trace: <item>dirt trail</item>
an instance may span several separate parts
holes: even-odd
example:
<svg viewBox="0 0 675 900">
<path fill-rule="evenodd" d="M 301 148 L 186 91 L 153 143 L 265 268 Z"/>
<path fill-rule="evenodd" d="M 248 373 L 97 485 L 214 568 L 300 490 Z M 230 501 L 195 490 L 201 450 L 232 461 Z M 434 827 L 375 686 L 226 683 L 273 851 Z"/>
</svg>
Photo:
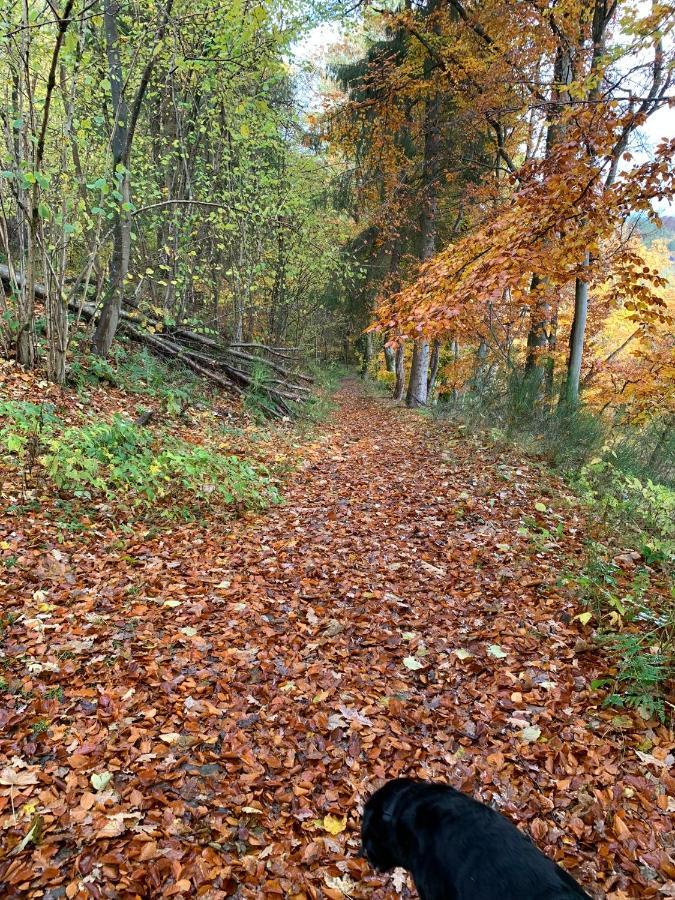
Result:
<svg viewBox="0 0 675 900">
<path fill-rule="evenodd" d="M 602 663 L 580 645 L 581 631 L 570 619 L 579 610 L 555 583 L 569 556 L 579 556 L 582 524 L 555 488 L 543 497 L 538 474 L 377 399 L 362 398 L 358 385 L 348 382 L 320 447 L 288 482 L 283 506 L 229 528 L 176 527 L 153 538 L 93 542 L 58 559 L 58 577 L 42 561 L 30 590 L 47 589 L 50 603 L 67 606 L 67 615 L 36 630 L 22 620 L 9 630 L 7 652 L 20 648 L 42 667 L 34 685 L 62 684 L 62 696 L 29 701 L 14 697 L 1 716 L 5 759 L 19 757 L 38 784 L 5 786 L 0 796 L 4 840 L 14 847 L 39 812 L 42 839 L 7 858 L 0 870 L 3 897 L 70 897 L 395 897 L 408 888 L 373 874 L 356 856 L 359 803 L 382 778 L 408 774 L 448 780 L 504 810 L 599 897 L 674 897 L 664 885 L 675 874 L 667 856 L 671 778 L 629 718 L 601 708 L 589 685 Z M 527 516 L 551 532 L 562 521 L 565 531 L 557 542 L 517 533 Z M 111 773 L 110 783 L 92 785 L 91 774 Z M 38 716 L 50 722 L 47 733 L 35 733 Z"/>
</svg>

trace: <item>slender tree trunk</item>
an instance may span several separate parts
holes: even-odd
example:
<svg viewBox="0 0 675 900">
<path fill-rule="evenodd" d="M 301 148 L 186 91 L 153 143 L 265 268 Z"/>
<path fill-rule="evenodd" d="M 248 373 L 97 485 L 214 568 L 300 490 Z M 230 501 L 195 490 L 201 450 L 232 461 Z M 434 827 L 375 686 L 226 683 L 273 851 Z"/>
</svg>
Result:
<svg viewBox="0 0 675 900">
<path fill-rule="evenodd" d="M 588 281 L 577 278 L 575 286 L 575 296 L 574 315 L 570 337 L 568 362 L 564 396 L 567 403 L 574 406 L 579 403 L 579 391 L 583 354 L 585 330 L 588 311 L 589 287 Z M 590 257 L 587 252 L 584 264 L 589 265 Z"/>
<path fill-rule="evenodd" d="M 385 360 L 386 371 L 390 373 L 395 373 L 396 369 L 396 354 L 393 348 L 389 347 L 385 345 L 383 349 Z"/>
<path fill-rule="evenodd" d="M 131 239 L 131 216 L 129 210 L 131 191 L 129 166 L 134 135 L 143 102 L 158 54 L 153 50 L 143 70 L 131 109 L 125 99 L 118 24 L 119 4 L 116 0 L 104 0 L 104 26 L 111 93 L 115 118 L 112 140 L 113 175 L 118 181 L 122 199 L 113 231 L 113 252 L 111 261 L 109 291 L 94 334 L 92 345 L 95 354 L 106 356 L 110 349 L 118 327 L 130 261 Z M 174 0 L 167 0 L 159 25 L 152 39 L 154 46 L 161 43 L 170 17 Z"/>
<path fill-rule="evenodd" d="M 363 378 L 367 375 L 369 366 L 373 356 L 373 339 L 372 332 L 368 331 L 364 336 L 364 340 L 363 344 L 364 348 L 362 361 L 361 374 Z"/>
<path fill-rule="evenodd" d="M 117 17 L 119 9 L 116 0 L 104 0 L 104 27 L 114 118 L 112 141 L 113 176 L 118 182 L 126 201 L 129 197 L 129 179 L 126 171 L 120 171 L 127 155 L 127 145 L 129 134 L 129 112 L 124 93 L 124 84 L 120 51 L 120 43 Z M 131 237 L 131 222 L 121 208 L 116 215 L 113 231 L 113 250 L 110 265 L 108 294 L 95 330 L 92 345 L 95 353 L 104 357 L 108 354 L 118 327 L 129 266 Z"/>
<path fill-rule="evenodd" d="M 557 348 L 558 311 L 556 309 L 551 316 L 550 321 L 547 344 L 548 354 L 545 365 L 545 393 L 549 402 L 553 396 L 554 381 L 555 373 L 555 352 Z"/>
<path fill-rule="evenodd" d="M 420 255 L 422 260 L 430 259 L 435 254 L 437 225 L 438 157 L 440 142 L 439 116 L 440 112 L 440 97 L 434 96 L 427 103 L 425 114 L 425 137 L 423 174 L 422 178 L 425 190 L 421 218 L 421 242 Z M 428 375 L 430 356 L 429 342 L 422 337 L 414 344 L 406 403 L 410 407 L 420 407 L 427 405 L 428 395 Z"/>
<path fill-rule="evenodd" d="M 488 349 L 488 344 L 482 337 L 480 343 L 476 351 L 476 365 L 473 378 L 474 389 L 479 392 L 481 391 L 485 383 L 485 361 L 487 357 Z"/>
<path fill-rule="evenodd" d="M 405 357 L 403 343 L 396 348 L 395 359 L 395 365 L 396 379 L 394 391 L 394 400 L 399 402 L 404 398 L 406 377 L 405 368 Z"/>
<path fill-rule="evenodd" d="M 566 125 L 559 120 L 563 107 L 569 100 L 568 86 L 573 79 L 573 53 L 572 44 L 559 36 L 559 44 L 555 55 L 546 137 L 546 157 L 550 155 L 553 149 L 564 137 Z M 550 321 L 551 306 L 535 297 L 531 310 L 531 322 L 527 342 L 527 355 L 525 369 L 526 378 L 540 384 L 542 380 L 541 363 L 541 352 L 548 342 L 547 327 Z M 542 285 L 542 278 L 535 272 L 532 278 L 530 292 L 534 293 L 537 288 Z"/>
<path fill-rule="evenodd" d="M 18 331 L 16 341 L 16 360 L 22 365 L 31 369 L 35 363 L 34 311 L 34 244 L 29 212 L 23 212 L 30 207 L 29 192 L 20 183 L 18 194 L 20 203 L 17 215 L 21 265 L 25 277 L 17 296 L 17 305 Z M 20 72 L 13 85 L 14 111 L 16 118 L 23 121 L 33 107 L 29 101 L 29 111 L 24 110 L 24 94 L 28 93 L 30 99 L 31 85 L 26 73 Z M 23 0 L 22 7 L 21 52 L 22 59 L 29 60 L 32 33 L 27 0 Z M 30 167 L 30 150 L 24 137 L 25 131 L 17 132 L 14 144 L 17 172 L 27 160 Z M 11 266 L 10 254 L 8 249 L 8 260 Z M 22 82 L 25 77 L 25 90 Z"/>
<path fill-rule="evenodd" d="M 439 339 L 433 341 L 431 353 L 430 369 L 428 383 L 428 389 L 427 394 L 428 398 L 432 403 L 435 402 L 434 395 L 435 387 L 439 369 L 440 357 L 440 351 L 441 343 Z"/>
<path fill-rule="evenodd" d="M 69 324 L 67 302 L 64 291 L 68 253 L 68 237 L 64 232 L 61 236 L 61 251 L 59 256 L 57 272 L 51 271 L 50 276 L 44 280 L 48 288 L 46 308 L 47 320 L 48 355 L 47 360 L 48 378 L 58 384 L 64 384 L 66 379 L 67 350 L 69 339 Z M 49 266 L 47 257 L 45 235 L 41 227 L 41 244 L 43 248 L 44 270 L 46 274 Z M 65 196 L 62 198 L 61 215 L 62 222 L 67 222 L 67 200 Z M 64 145 L 62 149 L 62 167 L 66 171 L 66 154 Z"/>
<path fill-rule="evenodd" d="M 547 346 L 547 327 L 550 316 L 550 306 L 535 296 L 531 309 L 531 322 L 527 340 L 527 353 L 525 369 L 526 378 L 540 376 L 540 359 L 542 351 Z M 542 283 L 542 279 L 535 273 L 532 278 L 530 288 L 530 294 L 534 294 Z"/>
</svg>

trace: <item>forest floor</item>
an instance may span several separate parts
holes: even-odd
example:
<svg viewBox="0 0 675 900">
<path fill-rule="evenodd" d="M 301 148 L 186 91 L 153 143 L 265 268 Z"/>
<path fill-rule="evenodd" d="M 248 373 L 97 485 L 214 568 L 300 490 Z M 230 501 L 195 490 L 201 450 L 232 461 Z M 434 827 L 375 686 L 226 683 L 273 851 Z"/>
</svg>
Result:
<svg viewBox="0 0 675 900">
<path fill-rule="evenodd" d="M 17 562 L 0 576 L 0 601 L 14 614 L 4 622 L 4 663 L 20 682 L 0 710 L 0 834 L 8 854 L 0 865 L 2 897 L 196 897 L 387 898 L 410 895 L 404 877 L 375 875 L 357 855 L 360 804 L 381 780 L 403 774 L 446 780 L 503 810 L 598 897 L 674 897 L 675 868 L 668 854 L 675 789 L 666 728 L 602 706 L 602 695 L 590 685 L 607 666 L 574 616 L 583 610 L 559 578 L 580 560 L 586 525 L 565 486 L 490 446 L 370 396 L 351 380 L 338 393 L 338 407 L 285 485 L 283 504 L 229 523 L 175 525 L 118 533 L 93 527 L 75 542 L 58 545 L 29 526 L 12 525 L 0 544 Z"/>
</svg>

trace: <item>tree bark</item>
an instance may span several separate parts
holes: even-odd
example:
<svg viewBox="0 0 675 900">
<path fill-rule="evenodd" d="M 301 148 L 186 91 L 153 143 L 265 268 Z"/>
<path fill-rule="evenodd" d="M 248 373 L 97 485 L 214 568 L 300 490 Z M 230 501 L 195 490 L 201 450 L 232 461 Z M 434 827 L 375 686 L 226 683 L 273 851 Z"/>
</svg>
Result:
<svg viewBox="0 0 675 900">
<path fill-rule="evenodd" d="M 113 133 L 111 142 L 113 169 L 113 177 L 120 180 L 121 193 L 128 199 L 129 191 L 129 180 L 126 172 L 120 172 L 127 154 L 127 145 L 129 134 L 129 112 L 125 97 L 117 16 L 119 7 L 116 0 L 104 0 L 104 28 L 114 119 Z M 131 234 L 130 218 L 120 209 L 116 216 L 113 232 L 113 250 L 110 266 L 108 295 L 104 303 L 93 338 L 93 349 L 96 354 L 106 356 L 111 348 L 118 326 L 127 276 L 129 269 Z"/>
<path fill-rule="evenodd" d="M 406 377 L 405 368 L 405 363 L 404 348 L 402 344 L 396 348 L 395 359 L 395 366 L 396 378 L 394 392 L 394 400 L 399 402 L 404 398 Z"/>
<path fill-rule="evenodd" d="M 113 230 L 113 251 L 110 268 L 110 281 L 109 290 L 93 337 L 92 346 L 96 354 L 106 356 L 110 349 L 118 327 L 130 262 L 131 240 L 131 217 L 129 209 L 131 191 L 129 166 L 133 140 L 142 105 L 150 80 L 157 55 L 153 49 L 144 69 L 130 111 L 124 93 L 124 85 L 117 18 L 119 7 L 117 0 L 104 0 L 104 26 L 111 93 L 115 118 L 111 145 L 113 162 L 113 175 L 118 181 L 122 198 Z M 174 0 L 167 0 L 158 28 L 153 38 L 153 44 L 162 42 Z"/>
<path fill-rule="evenodd" d="M 425 191 L 420 222 L 421 237 L 420 256 L 423 261 L 429 259 L 435 254 L 437 228 L 438 158 L 440 143 L 439 115 L 440 111 L 440 99 L 437 94 L 428 101 L 425 112 L 423 182 Z M 426 406 L 428 399 L 428 375 L 430 356 L 429 342 L 422 338 L 415 341 L 412 358 L 410 376 L 406 402 L 409 407 L 417 407 Z"/>
<path fill-rule="evenodd" d="M 439 369 L 440 357 L 440 351 L 441 343 L 439 339 L 435 339 L 433 343 L 431 353 L 430 370 L 428 382 L 428 388 L 427 392 L 428 398 L 433 404 L 434 401 L 434 392 Z"/>
<path fill-rule="evenodd" d="M 369 331 L 364 334 L 363 349 L 363 354 L 361 372 L 362 378 L 367 375 L 369 366 L 373 355 L 373 339 L 372 332 Z"/>
<path fill-rule="evenodd" d="M 427 340 L 419 340 L 414 343 L 410 374 L 406 399 L 406 405 L 411 408 L 426 406 L 428 397 L 428 384 L 427 377 L 430 355 L 430 346 Z"/>
<path fill-rule="evenodd" d="M 578 277 L 575 286 L 575 295 L 574 316 L 570 335 L 568 365 L 564 396 L 566 402 L 575 407 L 579 401 L 579 391 L 583 354 L 585 330 L 588 310 L 589 288 L 589 282 Z M 584 265 L 589 265 L 591 256 L 587 253 L 585 258 Z"/>
</svg>

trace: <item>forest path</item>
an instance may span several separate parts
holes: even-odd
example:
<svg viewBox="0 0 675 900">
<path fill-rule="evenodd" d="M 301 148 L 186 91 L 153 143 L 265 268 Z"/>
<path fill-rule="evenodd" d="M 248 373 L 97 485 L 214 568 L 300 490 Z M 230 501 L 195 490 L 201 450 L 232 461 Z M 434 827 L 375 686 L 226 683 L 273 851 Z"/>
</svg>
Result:
<svg viewBox="0 0 675 900">
<path fill-rule="evenodd" d="M 364 397 L 357 382 L 344 384 L 338 407 L 310 458 L 288 481 L 283 504 L 253 519 L 207 529 L 186 525 L 82 550 L 60 556 L 50 601 L 67 604 L 68 614 L 45 643 L 26 628 L 27 653 L 59 667 L 64 696 L 4 716 L 6 758 L 20 757 L 39 784 L 12 787 L 14 803 L 33 802 L 41 812 L 42 841 L 8 858 L 0 875 L 4 897 L 105 897 L 394 897 L 408 889 L 390 876 L 376 876 L 357 855 L 360 802 L 382 779 L 404 774 L 447 780 L 502 808 L 600 897 L 656 897 L 668 864 L 661 842 L 668 823 L 659 761 L 639 760 L 630 718 L 601 708 L 588 683 L 600 671 L 570 617 L 579 611 L 555 583 L 567 557 L 579 556 L 582 526 L 572 505 L 533 470 L 380 399 Z M 37 713 L 52 723 L 44 737 L 29 729 Z M 29 829 L 31 812 L 16 825 L 17 835 Z"/>
</svg>

